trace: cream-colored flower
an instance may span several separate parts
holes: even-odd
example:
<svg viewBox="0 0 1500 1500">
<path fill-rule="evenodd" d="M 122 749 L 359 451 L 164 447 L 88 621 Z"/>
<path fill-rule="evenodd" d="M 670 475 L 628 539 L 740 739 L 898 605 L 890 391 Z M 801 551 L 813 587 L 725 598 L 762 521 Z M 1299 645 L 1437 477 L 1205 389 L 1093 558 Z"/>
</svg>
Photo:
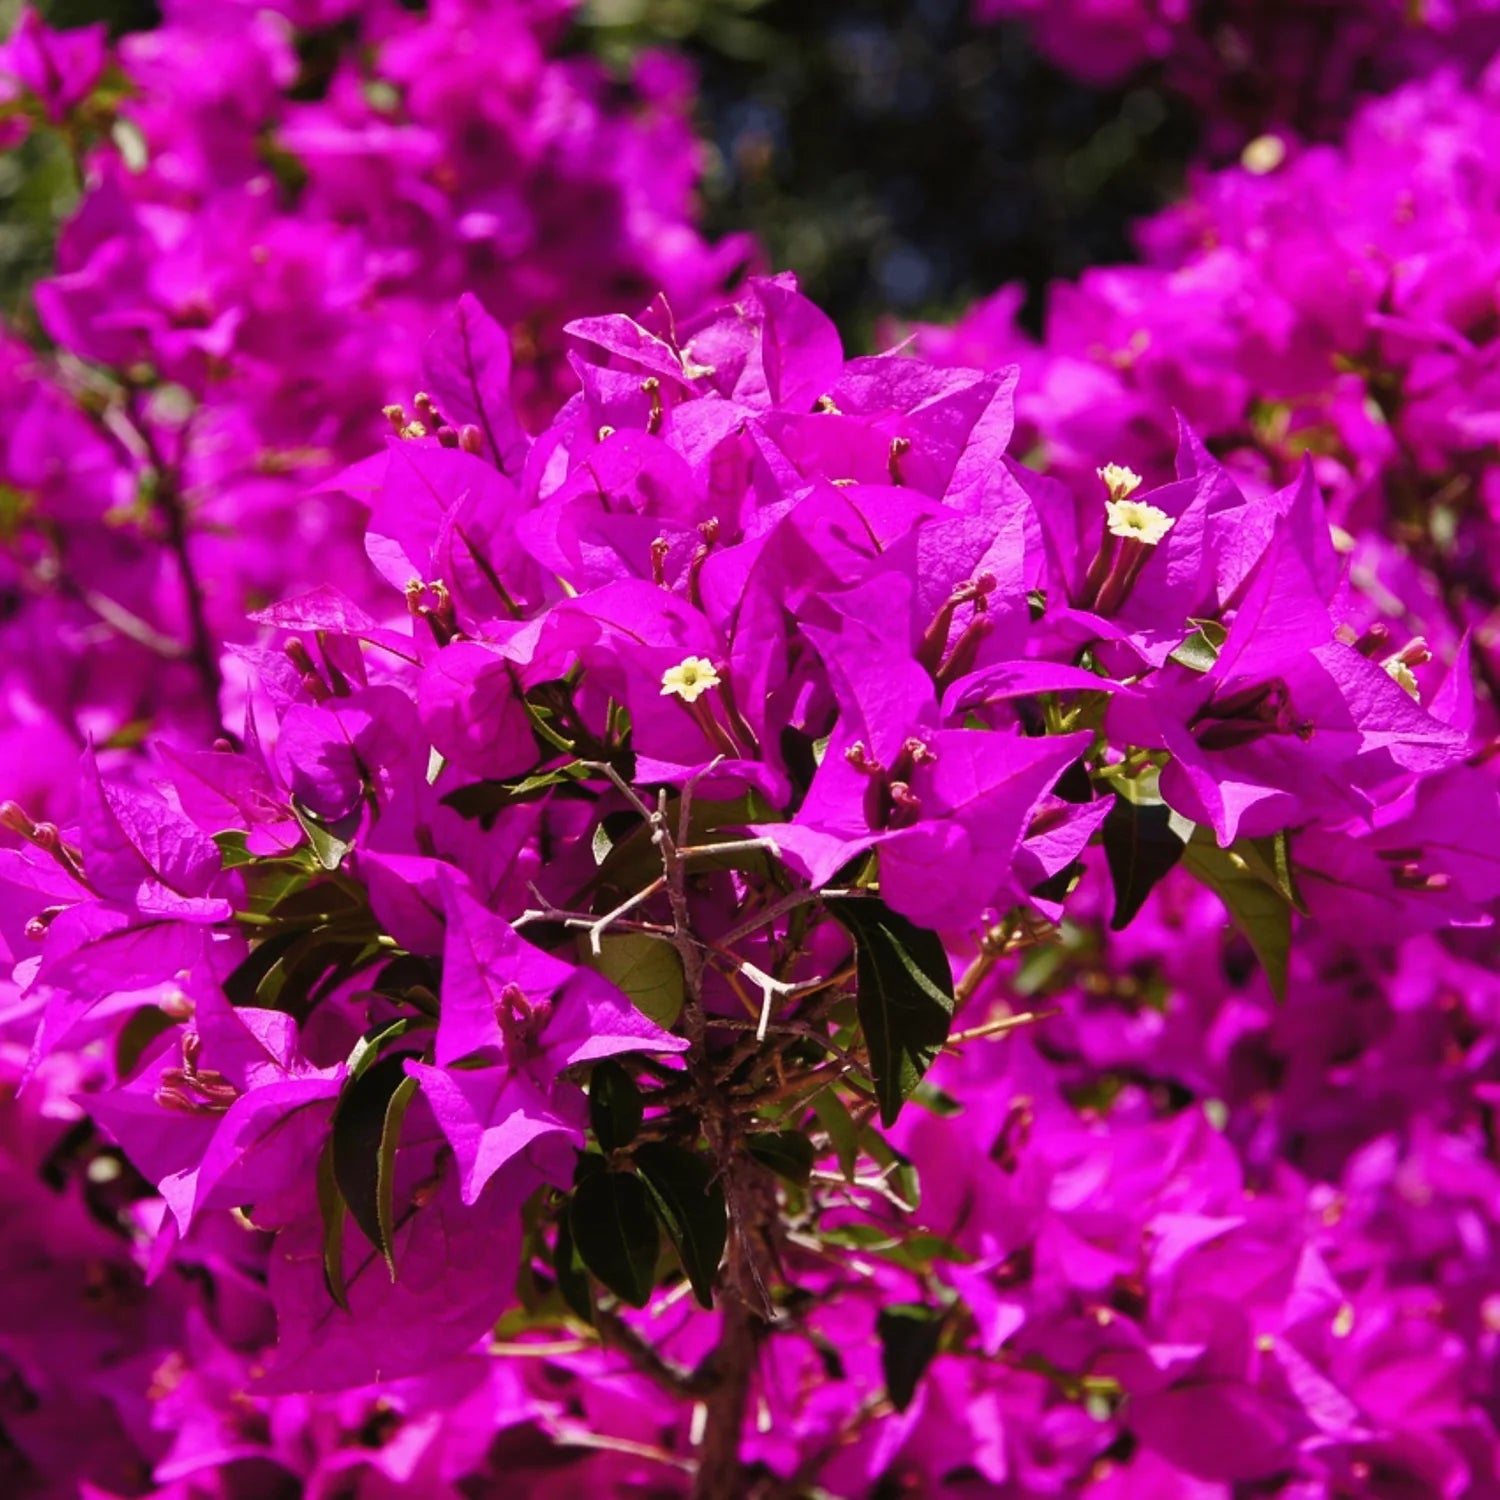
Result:
<svg viewBox="0 0 1500 1500">
<path fill-rule="evenodd" d="M 1134 540 L 1149 546 L 1157 546 L 1174 524 L 1174 519 L 1165 512 L 1149 503 L 1122 499 L 1106 501 L 1108 531 L 1117 537 Z"/>
<path fill-rule="evenodd" d="M 695 702 L 703 693 L 720 685 L 720 679 L 712 662 L 705 658 L 690 656 L 680 663 L 664 672 L 662 678 L 662 695 L 676 695 L 689 704 Z"/>
<path fill-rule="evenodd" d="M 1287 144 L 1278 136 L 1267 134 L 1253 139 L 1244 147 L 1241 157 L 1242 166 L 1253 175 L 1265 175 L 1274 171 L 1283 164 L 1287 155 Z"/>
<path fill-rule="evenodd" d="M 1382 662 L 1383 668 L 1394 681 L 1414 699 L 1420 702 L 1420 688 L 1417 680 L 1409 665 L 1400 659 L 1399 654 L 1390 657 Z"/>
<path fill-rule="evenodd" d="M 1106 486 L 1111 500 L 1120 501 L 1128 498 L 1142 483 L 1142 477 L 1127 467 L 1110 464 L 1096 470 L 1097 474 Z"/>
</svg>

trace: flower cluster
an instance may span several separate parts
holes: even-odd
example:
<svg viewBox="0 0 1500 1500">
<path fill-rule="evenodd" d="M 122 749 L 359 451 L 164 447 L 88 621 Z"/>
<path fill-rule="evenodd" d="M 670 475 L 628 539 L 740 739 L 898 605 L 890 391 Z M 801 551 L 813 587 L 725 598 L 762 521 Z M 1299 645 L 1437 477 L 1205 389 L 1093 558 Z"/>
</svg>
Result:
<svg viewBox="0 0 1500 1500">
<path fill-rule="evenodd" d="M 8 412 L 0 463 L 0 747 L 38 807 L 66 813 L 72 796 L 69 766 L 85 738 L 102 749 L 134 747 L 153 726 L 205 743 L 239 710 L 242 676 L 220 657 L 222 642 L 246 640 L 246 611 L 336 574 L 356 596 L 366 585 L 356 508 L 310 490 L 379 441 L 383 407 L 419 386 L 421 343 L 460 293 L 471 291 L 506 321 L 526 420 L 546 420 L 568 380 L 560 328 L 569 318 L 635 306 L 661 287 L 686 309 L 717 296 L 748 255 L 743 239 L 710 248 L 692 225 L 699 156 L 689 128 L 690 77 L 677 59 L 646 55 L 628 83 L 561 51 L 559 33 L 570 7 L 552 0 L 442 0 L 419 15 L 388 1 L 168 6 L 160 29 L 125 39 L 109 71 L 101 32 L 48 33 L 28 11 L 0 59 L 0 79 L 13 89 L 5 128 L 58 130 L 77 152 L 85 191 L 61 235 L 55 273 L 35 289 L 46 356 L 8 338 L 0 354 Z M 422 405 L 389 419 L 421 425 Z"/>
<path fill-rule="evenodd" d="M 1500 43 L 1500 11 L 1492 0 L 1446 0 L 1413 4 L 1405 0 L 1237 0 L 1225 5 L 1191 0 L 975 0 L 978 20 L 1018 19 L 1026 24 L 1043 54 L 1094 85 L 1112 85 L 1152 70 L 1170 91 L 1188 100 L 1202 113 L 1210 151 L 1233 151 L 1264 130 L 1278 128 L 1321 140 L 1338 137 L 1357 101 L 1448 65 L 1470 68 L 1483 63 Z"/>
<path fill-rule="evenodd" d="M 1001 292 L 951 330 L 925 330 L 920 343 L 930 358 L 960 363 L 1017 357 L 1027 372 L 1017 393 L 1023 443 L 1034 463 L 1077 482 L 1101 449 L 1147 469 L 1165 462 L 1177 439 L 1166 412 L 1180 409 L 1212 449 L 1251 487 L 1284 484 L 1308 456 L 1350 541 L 1372 623 L 1422 635 L 1446 653 L 1472 630 L 1487 680 L 1497 682 L 1493 620 L 1500 555 L 1494 474 L 1496 190 L 1493 152 L 1500 126 L 1500 81 L 1492 76 L 1472 90 L 1441 74 L 1364 108 L 1343 147 L 1312 149 L 1201 176 L 1188 200 L 1139 228 L 1147 264 L 1096 269 L 1052 291 L 1043 340 L 1035 344 L 1016 329 L 1016 294 Z"/>
<path fill-rule="evenodd" d="M 165 1488 L 230 1459 L 286 1476 L 354 1472 L 360 1495 L 528 1476 L 528 1492 L 793 1493 L 1211 1493 L 1272 1482 L 1309 1495 L 1368 1481 L 1457 1496 L 1494 1480 L 1495 1433 L 1477 1399 L 1494 1339 L 1496 1170 L 1486 1160 L 1488 990 L 1439 935 L 1478 924 L 1500 893 L 1500 805 L 1464 664 L 1443 666 L 1422 641 L 1372 627 L 1309 465 L 1281 489 L 1241 488 L 1184 425 L 1169 470 L 1127 468 L 1109 451 L 1073 486 L 1011 461 L 1013 370 L 948 369 L 903 353 L 847 360 L 831 323 L 784 278 L 754 281 L 733 305 L 677 319 L 666 304 L 569 325 L 578 389 L 534 439 L 517 413 L 501 329 L 465 299 L 425 349 L 423 415 L 331 483 L 367 507 L 366 552 L 389 591 L 356 602 L 329 582 L 259 612 L 280 644 L 242 650 L 249 702 L 237 747 L 168 748 L 118 774 L 85 756 L 76 820 L 62 829 L 9 802 L 0 896 L 12 1012 L 35 1017 L 34 1073 L 93 1058 L 82 1106 L 155 1190 L 134 1219 L 152 1273 L 228 1284 L 156 1373 L 155 1426 L 178 1435 L 154 1473 Z"/>
</svg>

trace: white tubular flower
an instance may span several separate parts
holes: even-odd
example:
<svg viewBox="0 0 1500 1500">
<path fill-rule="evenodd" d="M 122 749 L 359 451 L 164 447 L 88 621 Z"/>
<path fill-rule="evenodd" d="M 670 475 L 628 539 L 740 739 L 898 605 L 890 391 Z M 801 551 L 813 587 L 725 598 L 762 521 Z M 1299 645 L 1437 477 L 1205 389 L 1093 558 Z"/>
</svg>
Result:
<svg viewBox="0 0 1500 1500">
<path fill-rule="evenodd" d="M 1112 501 L 1121 501 L 1126 499 L 1142 484 L 1142 477 L 1127 467 L 1110 464 L 1096 470 L 1099 477 L 1104 483 Z"/>
<path fill-rule="evenodd" d="M 1119 538 L 1134 540 L 1148 546 L 1157 546 L 1174 524 L 1174 518 L 1150 503 L 1119 499 L 1106 502 L 1108 531 Z"/>
<path fill-rule="evenodd" d="M 1415 700 L 1420 702 L 1420 688 L 1417 680 L 1409 665 L 1400 659 L 1400 655 L 1394 655 L 1382 662 L 1383 668 L 1394 681 Z"/>
<path fill-rule="evenodd" d="M 694 703 L 703 693 L 720 685 L 720 679 L 712 662 L 705 658 L 691 656 L 662 674 L 662 696 L 674 695 L 680 697 L 686 704 Z"/>
</svg>

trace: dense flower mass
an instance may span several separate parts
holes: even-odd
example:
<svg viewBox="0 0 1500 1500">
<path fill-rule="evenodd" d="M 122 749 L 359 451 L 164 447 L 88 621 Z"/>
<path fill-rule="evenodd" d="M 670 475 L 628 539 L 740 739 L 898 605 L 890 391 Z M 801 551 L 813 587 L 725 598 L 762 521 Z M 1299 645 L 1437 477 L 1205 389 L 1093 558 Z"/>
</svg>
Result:
<svg viewBox="0 0 1500 1500">
<path fill-rule="evenodd" d="M 35 305 L 51 348 L 13 331 L 0 350 L 0 1039 L 1 1489 L 26 1500 L 566 1497 L 1427 1497 L 1500 1495 L 1500 973 L 1493 364 L 1495 83 L 1443 72 L 1362 108 L 1337 149 L 1263 141 L 1140 232 L 1148 260 L 1056 289 L 1042 341 L 1019 333 L 1013 292 L 886 354 L 854 357 L 790 275 L 738 279 L 744 244 L 709 248 L 692 229 L 687 83 L 674 60 L 648 57 L 624 86 L 563 46 L 568 0 L 450 0 L 420 13 L 368 0 L 175 8 L 111 59 L 100 30 L 53 34 L 28 13 L 0 54 L 6 139 L 59 129 L 81 150 L 87 186 Z"/>
<path fill-rule="evenodd" d="M 1135 76 L 1159 76 L 1166 88 L 1192 102 L 1203 113 L 1207 144 L 1213 152 L 1234 151 L 1259 132 L 1277 127 L 1320 140 L 1337 136 L 1359 98 L 1383 92 L 1444 65 L 1479 68 L 1500 42 L 1500 8 L 1491 0 L 1273 0 L 1011 0 L 976 0 L 975 15 L 982 21 L 1016 18 L 1026 23 L 1041 50 L 1057 64 L 1096 84 L 1114 84 Z"/>
<path fill-rule="evenodd" d="M 62 129 L 86 150 L 84 197 L 60 236 L 57 272 L 36 289 L 36 314 L 55 351 L 44 357 L 11 339 L 0 350 L 9 415 L 0 455 L 1 747 L 26 742 L 24 791 L 46 810 L 69 810 L 72 745 L 131 746 L 153 725 L 206 742 L 238 711 L 239 676 L 219 659 L 221 642 L 246 639 L 245 613 L 289 591 L 337 575 L 354 594 L 365 587 L 356 509 L 309 490 L 379 440 L 382 406 L 420 386 L 422 341 L 461 293 L 472 292 L 508 323 L 510 339 L 483 357 L 513 361 L 525 421 L 545 420 L 567 387 L 560 327 L 571 317 L 636 306 L 662 287 L 686 310 L 711 300 L 747 258 L 743 239 L 709 248 L 690 223 L 699 159 L 688 126 L 691 79 L 675 59 L 646 55 L 627 85 L 589 60 L 556 55 L 566 6 L 551 0 L 443 0 L 418 16 L 387 0 L 331 5 L 168 5 L 164 26 L 122 43 L 118 74 L 93 92 L 106 58 L 98 32 L 48 34 L 28 12 L 0 63 L 17 88 L 10 124 Z"/>
<path fill-rule="evenodd" d="M 1101 449 L 1146 470 L 1165 462 L 1177 439 L 1167 412 L 1178 409 L 1243 481 L 1253 486 L 1283 484 L 1309 455 L 1332 501 L 1334 520 L 1350 536 L 1356 574 L 1379 617 L 1449 653 L 1465 630 L 1473 631 L 1488 682 L 1500 683 L 1493 628 L 1500 545 L 1495 527 L 1494 290 L 1500 251 L 1495 144 L 1500 137 L 1500 78 L 1492 72 L 1473 90 L 1444 73 L 1364 108 L 1342 147 L 1310 149 L 1200 177 L 1187 201 L 1139 228 L 1147 264 L 1096 269 L 1051 292 L 1043 340 L 1035 344 L 1015 327 L 1016 295 L 1001 291 L 952 329 L 924 332 L 921 346 L 930 357 L 960 363 L 1016 358 L 1026 367 L 1017 395 L 1023 447 L 1043 467 L 1077 482 Z"/>
<path fill-rule="evenodd" d="M 463 302 L 426 350 L 428 415 L 335 482 L 369 506 L 367 553 L 392 590 L 372 613 L 328 584 L 261 613 L 283 644 L 243 654 L 256 688 L 238 748 L 169 749 L 124 778 L 85 762 L 77 825 L 60 831 L 10 803 L 6 887 L 16 1006 L 38 1017 L 31 1067 L 104 1057 L 83 1105 L 162 1198 L 150 1242 L 156 1275 L 199 1261 L 238 1218 L 278 1329 L 206 1330 L 174 1364 L 173 1395 L 224 1421 L 210 1369 L 229 1360 L 252 1408 L 278 1414 L 295 1393 L 473 1387 L 486 1437 L 517 1420 L 569 1449 L 579 1432 L 545 1394 L 611 1370 L 639 1399 L 583 1408 L 605 1484 L 623 1459 L 707 1495 L 735 1471 L 857 1495 L 887 1475 L 941 1494 L 974 1473 L 993 1485 L 1319 1483 L 1378 1464 L 1462 1486 L 1486 1470 L 1493 1434 L 1469 1390 L 1493 1255 L 1484 1238 L 1412 1245 L 1381 1150 L 1406 1158 L 1379 1069 L 1336 1110 L 1289 1088 L 1272 1111 L 1254 1081 L 1301 1025 L 1359 1013 L 1369 975 L 1423 966 L 1411 950 L 1500 897 L 1500 815 L 1463 672 L 1367 628 L 1309 470 L 1280 492 L 1246 495 L 1184 427 L 1172 477 L 1105 466 L 1077 491 L 1008 461 L 1014 371 L 945 370 L 900 354 L 846 361 L 833 327 L 782 278 L 696 319 L 650 309 L 571 324 L 579 389 L 537 439 L 527 439 L 502 375 L 460 356 L 505 342 L 475 302 Z M 1455 1207 L 1493 1192 L 1469 1109 L 1457 1103 L 1429 1147 L 1453 1160 Z M 1426 1268 L 1457 1299 L 1411 1320 L 1384 1288 Z M 1413 1359 L 1449 1392 L 1418 1420 L 1398 1393 Z M 658 1221 L 680 1264 L 658 1286 Z M 1024 994 L 1048 1017 L 1014 1036 Z"/>
</svg>

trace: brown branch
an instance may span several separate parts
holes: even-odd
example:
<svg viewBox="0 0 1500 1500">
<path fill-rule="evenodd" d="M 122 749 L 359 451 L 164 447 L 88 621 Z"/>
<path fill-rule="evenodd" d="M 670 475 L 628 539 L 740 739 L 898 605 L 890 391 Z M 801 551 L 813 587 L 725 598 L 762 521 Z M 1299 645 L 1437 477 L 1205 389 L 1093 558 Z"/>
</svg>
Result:
<svg viewBox="0 0 1500 1500">
<path fill-rule="evenodd" d="M 773 1314 L 770 1297 L 754 1259 L 762 1224 L 764 1203 L 753 1179 L 754 1163 L 739 1147 L 735 1106 L 722 1090 L 708 1050 L 709 1023 L 702 1004 L 706 954 L 693 935 L 686 883 L 686 865 L 680 850 L 690 842 L 692 784 L 681 795 L 676 840 L 668 824 L 664 793 L 651 819 L 662 862 L 673 920 L 672 939 L 682 961 L 685 982 L 684 1025 L 688 1038 L 687 1068 L 704 1133 L 725 1194 L 729 1223 L 726 1265 L 718 1294 L 721 1322 L 718 1344 L 705 1363 L 716 1385 L 706 1401 L 706 1415 L 692 1500 L 731 1500 L 743 1491 L 739 1452 L 761 1328 Z"/>
<path fill-rule="evenodd" d="M 165 528 L 167 546 L 176 561 L 189 621 L 189 639 L 185 653 L 195 671 L 210 705 L 214 725 L 222 725 L 221 700 L 223 681 L 217 645 L 208 622 L 204 591 L 191 556 L 188 514 L 177 467 L 168 463 L 148 422 L 141 415 L 133 393 L 128 403 L 129 422 L 149 458 L 155 480 L 152 500 Z"/>
</svg>

